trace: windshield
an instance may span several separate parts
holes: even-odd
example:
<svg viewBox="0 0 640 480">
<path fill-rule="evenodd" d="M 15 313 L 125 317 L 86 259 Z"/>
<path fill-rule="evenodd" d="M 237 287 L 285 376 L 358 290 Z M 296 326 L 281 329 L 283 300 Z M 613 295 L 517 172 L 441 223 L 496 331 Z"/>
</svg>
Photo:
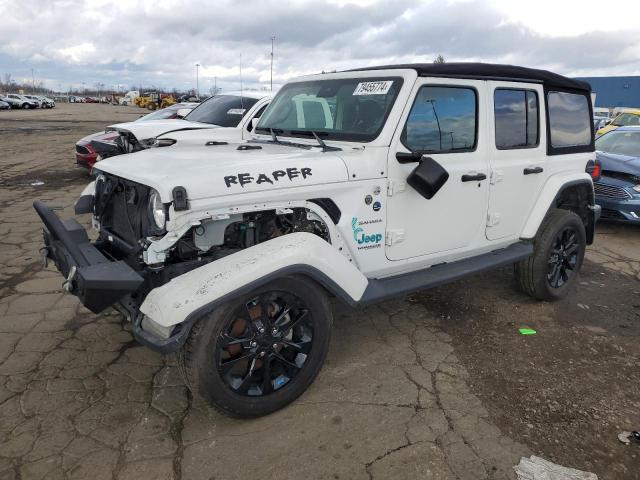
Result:
<svg viewBox="0 0 640 480">
<path fill-rule="evenodd" d="M 232 95 L 218 95 L 208 99 L 197 107 L 184 118 L 189 121 L 205 123 L 217 125 L 223 127 L 237 127 L 244 115 L 258 100 L 257 98 L 243 97 Z"/>
<path fill-rule="evenodd" d="M 629 113 L 623 113 L 616 117 L 612 123 L 616 126 L 636 126 L 640 125 L 640 115 L 633 114 Z"/>
<path fill-rule="evenodd" d="M 292 83 L 284 86 L 276 96 L 270 106 L 262 117 L 256 129 L 258 133 L 270 133 L 271 128 L 277 135 L 312 137 L 314 133 L 324 138 L 338 140 L 370 142 L 378 136 L 401 88 L 403 79 L 395 77 L 361 78 L 322 80 Z"/>
<path fill-rule="evenodd" d="M 137 122 L 141 121 L 156 120 L 169 119 L 173 119 L 177 117 L 177 113 L 180 108 L 176 108 L 170 107 L 172 108 L 165 108 L 143 116 L 135 121 Z"/>
<path fill-rule="evenodd" d="M 614 154 L 629 156 L 640 157 L 640 130 L 636 131 L 622 131 L 614 130 L 598 138 L 595 142 L 595 146 L 596 150 Z"/>
</svg>

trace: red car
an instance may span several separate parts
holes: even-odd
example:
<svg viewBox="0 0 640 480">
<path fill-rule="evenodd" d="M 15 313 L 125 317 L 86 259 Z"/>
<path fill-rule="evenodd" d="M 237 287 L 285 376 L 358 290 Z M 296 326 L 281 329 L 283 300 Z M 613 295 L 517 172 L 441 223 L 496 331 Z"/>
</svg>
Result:
<svg viewBox="0 0 640 480">
<path fill-rule="evenodd" d="M 76 165 L 91 169 L 97 160 L 97 153 L 91 143 L 93 140 L 108 141 L 113 141 L 119 136 L 118 132 L 99 132 L 87 136 L 78 141 L 75 145 L 76 153 Z"/>
<path fill-rule="evenodd" d="M 111 132 L 98 132 L 87 136 L 78 141 L 75 145 L 76 153 L 76 161 L 77 165 L 83 167 L 91 169 L 96 162 L 98 154 L 92 144 L 94 140 L 98 141 L 113 142 L 119 136 L 118 132 L 113 131 Z M 178 118 L 177 114 L 178 110 L 193 108 L 198 104 L 192 103 L 180 103 L 143 116 L 135 121 L 164 120 L 169 119 Z"/>
</svg>

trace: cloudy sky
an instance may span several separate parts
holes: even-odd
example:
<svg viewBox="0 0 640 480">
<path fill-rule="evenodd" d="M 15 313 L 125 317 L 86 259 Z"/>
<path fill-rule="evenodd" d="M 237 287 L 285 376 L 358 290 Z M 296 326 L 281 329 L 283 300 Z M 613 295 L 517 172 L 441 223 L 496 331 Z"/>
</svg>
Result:
<svg viewBox="0 0 640 480">
<path fill-rule="evenodd" d="M 200 92 L 207 92 L 215 83 L 225 91 L 240 88 L 240 63 L 244 87 L 261 88 L 269 86 L 270 36 L 275 35 L 274 84 L 278 85 L 295 75 L 378 64 L 431 61 L 440 53 L 449 61 L 488 61 L 546 68 L 571 76 L 604 75 L 640 75 L 640 0 L 593 1 L 553 0 L 420 0 L 241 0 L 0 0 L 0 76 L 10 72 L 16 81 L 31 80 L 32 68 L 36 81 L 44 81 L 49 88 L 67 90 L 70 86 L 121 85 L 126 89 L 135 84 L 185 90 L 195 87 L 195 63 L 200 63 Z"/>
</svg>

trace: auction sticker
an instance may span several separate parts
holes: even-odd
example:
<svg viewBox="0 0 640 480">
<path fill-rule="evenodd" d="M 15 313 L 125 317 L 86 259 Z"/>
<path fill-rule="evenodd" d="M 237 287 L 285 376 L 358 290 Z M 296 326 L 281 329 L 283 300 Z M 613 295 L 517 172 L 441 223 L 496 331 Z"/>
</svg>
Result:
<svg viewBox="0 0 640 480">
<path fill-rule="evenodd" d="M 246 111 L 246 109 L 238 108 L 232 108 L 227 111 L 227 114 L 232 115 L 244 115 L 244 114 Z"/>
<path fill-rule="evenodd" d="M 379 81 L 361 82 L 357 85 L 355 91 L 354 89 L 353 95 L 382 95 L 387 94 L 393 83 L 392 79 L 385 81 Z"/>
</svg>

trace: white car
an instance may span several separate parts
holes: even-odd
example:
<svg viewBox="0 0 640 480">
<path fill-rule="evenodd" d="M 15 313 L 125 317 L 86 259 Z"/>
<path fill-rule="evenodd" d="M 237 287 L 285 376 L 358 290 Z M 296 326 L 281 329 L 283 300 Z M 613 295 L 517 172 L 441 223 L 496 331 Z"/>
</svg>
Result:
<svg viewBox="0 0 640 480">
<path fill-rule="evenodd" d="M 35 96 L 40 102 L 41 109 L 42 108 L 54 108 L 55 106 L 55 101 L 52 99 L 48 97 L 44 96 Z"/>
<path fill-rule="evenodd" d="M 28 97 L 20 94 L 7 94 L 3 97 L 3 101 L 11 104 L 12 108 L 33 109 L 38 108 L 39 102 Z"/>
<path fill-rule="evenodd" d="M 243 92 L 232 92 L 216 95 L 199 104 L 181 119 L 149 122 L 132 122 L 110 125 L 105 131 L 117 131 L 121 134 L 119 152 L 105 152 L 104 158 L 119 154 L 136 152 L 150 147 L 167 146 L 183 142 L 187 144 L 203 144 L 209 141 L 217 141 L 238 142 L 249 137 L 254 127 L 254 120 L 260 117 L 268 105 L 272 97 L 272 93 L 247 91 Z"/>
<path fill-rule="evenodd" d="M 76 205 L 76 213 L 90 213 L 99 237 L 94 243 L 76 220 L 61 221 L 50 207 L 38 201 L 34 205 L 45 225 L 45 251 L 65 277 L 65 287 L 95 313 L 114 305 L 130 321 L 137 340 L 161 352 L 176 351 L 188 386 L 224 413 L 241 417 L 262 416 L 285 406 L 306 390 L 319 373 L 328 351 L 332 320 L 331 295 L 355 307 L 439 285 L 491 268 L 512 264 L 521 290 L 540 300 L 556 300 L 580 285 L 576 280 L 600 210 L 594 203 L 592 175 L 596 175 L 590 87 L 585 83 L 540 70 L 501 65 L 447 63 L 389 66 L 309 76 L 290 81 L 276 95 L 246 143 L 212 142 L 207 145 L 154 149 L 108 159 L 96 164 L 96 182 L 87 186 Z"/>
</svg>

